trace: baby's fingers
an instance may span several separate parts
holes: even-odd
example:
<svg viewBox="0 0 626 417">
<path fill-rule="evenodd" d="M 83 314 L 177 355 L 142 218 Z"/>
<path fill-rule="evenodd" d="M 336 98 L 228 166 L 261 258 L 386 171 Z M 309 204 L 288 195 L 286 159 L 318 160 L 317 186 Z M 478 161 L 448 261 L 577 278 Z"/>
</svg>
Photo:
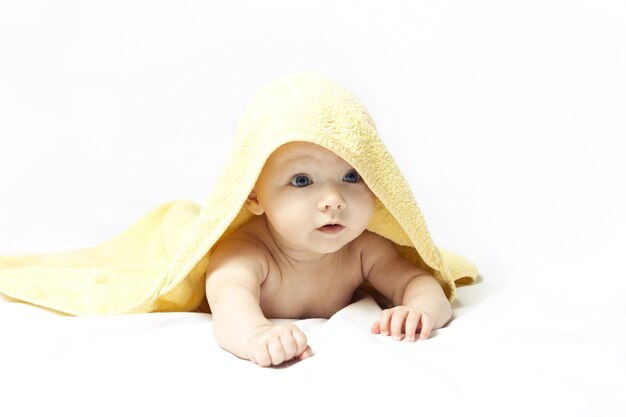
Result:
<svg viewBox="0 0 626 417">
<path fill-rule="evenodd" d="M 272 361 L 267 345 L 263 344 L 258 344 L 250 348 L 247 353 L 250 360 L 254 363 L 259 365 L 263 367 L 270 366 Z"/>
<path fill-rule="evenodd" d="M 392 315 L 392 309 L 387 309 L 382 311 L 379 318 L 377 327 L 380 334 L 387 336 L 390 334 L 390 322 Z M 374 327 L 376 324 L 374 322 Z"/>
<path fill-rule="evenodd" d="M 294 357 L 301 352 L 301 348 L 297 345 L 299 345 L 294 335 L 290 332 L 285 332 L 280 335 L 280 340 L 285 354 L 284 361 L 288 360 Z"/>
<path fill-rule="evenodd" d="M 372 324 L 371 329 L 371 333 L 375 334 L 379 334 L 381 333 L 381 329 L 380 322 L 381 321 L 377 320 Z"/>
<path fill-rule="evenodd" d="M 294 341 L 296 345 L 296 353 L 291 357 L 296 357 L 301 360 L 306 358 L 312 356 L 312 351 L 308 344 L 307 338 L 305 334 L 298 327 L 294 326 L 292 332 L 292 336 Z"/>
<path fill-rule="evenodd" d="M 394 340 L 401 340 L 404 333 L 404 340 L 409 341 L 415 341 L 418 330 L 420 334 L 420 339 L 425 339 L 429 338 L 433 327 L 433 323 L 431 317 L 419 309 L 402 306 L 392 308 L 381 311 L 379 320 L 373 323 L 370 331 L 375 334 L 381 334 L 387 336 L 391 335 Z"/>
<path fill-rule="evenodd" d="M 304 351 L 299 355 L 297 357 L 298 360 L 303 360 L 313 356 L 313 352 L 310 346 L 307 345 Z"/>
<path fill-rule="evenodd" d="M 267 349 L 269 353 L 271 360 L 269 364 L 265 365 L 261 364 L 261 366 L 277 365 L 285 361 L 287 356 L 282 342 L 279 337 L 275 336 L 270 339 L 268 343 Z"/>
<path fill-rule="evenodd" d="M 393 340 L 400 340 L 404 332 L 405 324 L 406 319 L 409 313 L 409 311 L 405 309 L 394 309 L 393 312 L 390 323 L 390 329 Z"/>
<path fill-rule="evenodd" d="M 429 315 L 425 314 L 422 314 L 421 319 L 421 324 L 420 339 L 424 340 L 429 338 L 430 335 L 432 330 L 433 326 L 432 320 Z"/>
<path fill-rule="evenodd" d="M 414 311 L 410 311 L 406 319 L 405 326 L 405 340 L 412 342 L 416 340 L 416 334 L 419 323 L 421 318 L 426 316 L 419 314 L 421 313 Z"/>
</svg>

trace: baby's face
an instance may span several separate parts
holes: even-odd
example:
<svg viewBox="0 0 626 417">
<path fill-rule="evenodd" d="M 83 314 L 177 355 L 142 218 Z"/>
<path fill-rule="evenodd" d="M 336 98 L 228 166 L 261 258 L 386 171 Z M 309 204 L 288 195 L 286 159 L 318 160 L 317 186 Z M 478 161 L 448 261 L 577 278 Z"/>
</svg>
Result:
<svg viewBox="0 0 626 417">
<path fill-rule="evenodd" d="M 261 173 L 255 187 L 247 203 L 249 210 L 258 215 L 265 213 L 270 230 L 278 243 L 293 250 L 322 254 L 335 252 L 362 233 L 371 219 L 375 205 L 375 197 L 356 171 L 345 161 L 330 151 L 320 146 L 305 142 L 293 142 L 282 146 L 271 155 Z"/>
</svg>

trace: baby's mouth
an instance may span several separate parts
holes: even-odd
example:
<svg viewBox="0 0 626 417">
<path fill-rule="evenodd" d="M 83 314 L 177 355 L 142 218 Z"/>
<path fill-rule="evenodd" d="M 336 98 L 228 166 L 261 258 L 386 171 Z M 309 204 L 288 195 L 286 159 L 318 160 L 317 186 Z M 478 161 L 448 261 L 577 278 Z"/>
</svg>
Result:
<svg viewBox="0 0 626 417">
<path fill-rule="evenodd" d="M 324 233 L 333 234 L 333 233 L 337 233 L 343 230 L 345 227 L 339 224 L 334 224 L 330 223 L 325 225 L 318 228 L 316 229 Z"/>
</svg>

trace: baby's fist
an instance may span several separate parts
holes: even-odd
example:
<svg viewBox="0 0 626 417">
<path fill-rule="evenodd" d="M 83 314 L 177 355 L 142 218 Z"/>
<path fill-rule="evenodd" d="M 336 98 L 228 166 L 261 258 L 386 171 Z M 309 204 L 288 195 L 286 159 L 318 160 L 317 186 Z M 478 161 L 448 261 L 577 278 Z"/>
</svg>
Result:
<svg viewBox="0 0 626 417">
<path fill-rule="evenodd" d="M 288 323 L 260 328 L 248 341 L 246 347 L 247 356 L 252 362 L 264 367 L 281 364 L 294 358 L 301 360 L 306 358 L 312 355 L 312 351 L 308 345 L 306 336 L 299 328 L 292 324 Z"/>
</svg>

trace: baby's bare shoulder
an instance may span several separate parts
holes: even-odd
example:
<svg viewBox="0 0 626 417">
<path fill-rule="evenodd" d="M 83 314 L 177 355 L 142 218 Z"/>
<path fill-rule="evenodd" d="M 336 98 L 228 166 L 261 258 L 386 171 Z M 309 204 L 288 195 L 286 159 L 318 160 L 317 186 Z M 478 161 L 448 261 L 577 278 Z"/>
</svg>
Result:
<svg viewBox="0 0 626 417">
<path fill-rule="evenodd" d="M 381 252 L 386 253 L 390 251 L 395 252 L 395 247 L 393 243 L 386 238 L 368 230 L 365 230 L 358 238 L 354 240 L 355 245 L 361 250 L 368 254 L 374 255 Z"/>
<path fill-rule="evenodd" d="M 263 255 L 265 251 L 265 247 L 262 236 L 263 232 L 253 220 L 244 224 L 227 236 L 223 238 L 215 245 L 214 250 L 216 252 L 222 252 L 226 251 L 230 252 L 236 248 L 238 252 L 242 251 L 247 254 Z"/>
<path fill-rule="evenodd" d="M 230 269 L 245 269 L 258 271 L 263 278 L 267 275 L 269 255 L 267 249 L 262 240 L 255 233 L 244 226 L 218 242 L 214 247 L 211 252 L 209 267 L 209 272 L 219 270 L 226 267 Z"/>
<path fill-rule="evenodd" d="M 396 248 L 394 243 L 386 238 L 375 233 L 366 230 L 354 241 L 357 245 L 361 258 L 362 267 L 364 272 L 369 271 L 373 268 L 375 264 L 385 264 L 399 260 L 401 257 Z"/>
</svg>

